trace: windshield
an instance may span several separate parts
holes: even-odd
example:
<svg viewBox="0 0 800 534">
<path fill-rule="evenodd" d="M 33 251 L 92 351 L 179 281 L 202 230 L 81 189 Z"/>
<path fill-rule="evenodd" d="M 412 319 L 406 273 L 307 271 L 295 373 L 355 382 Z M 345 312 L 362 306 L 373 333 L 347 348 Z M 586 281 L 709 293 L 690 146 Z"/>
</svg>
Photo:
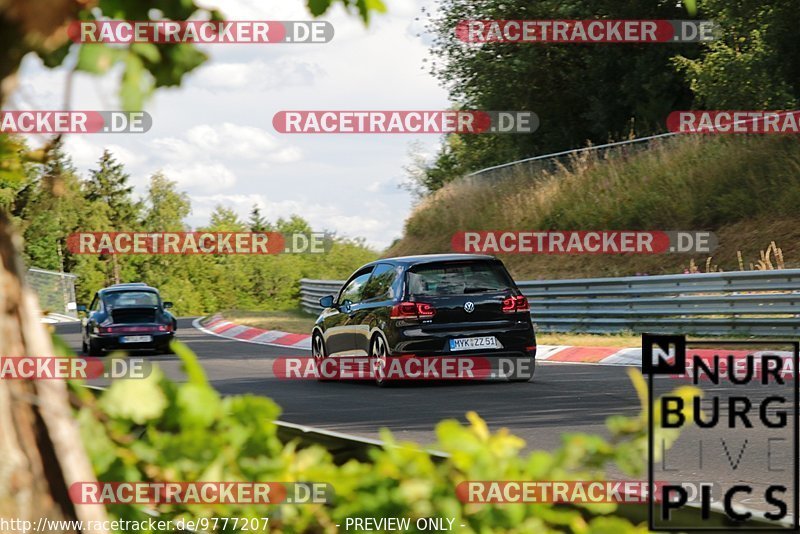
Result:
<svg viewBox="0 0 800 534">
<path fill-rule="evenodd" d="M 469 294 L 510 290 L 512 286 L 510 277 L 502 266 L 493 262 L 460 262 L 454 263 L 421 265 L 408 272 L 407 281 L 410 295 L 417 296 L 437 296 Z"/>
<path fill-rule="evenodd" d="M 115 292 L 107 294 L 104 298 L 105 305 L 111 308 L 145 306 L 155 306 L 159 305 L 159 298 L 157 294 L 153 292 L 143 291 L 126 291 L 124 292 Z"/>
</svg>

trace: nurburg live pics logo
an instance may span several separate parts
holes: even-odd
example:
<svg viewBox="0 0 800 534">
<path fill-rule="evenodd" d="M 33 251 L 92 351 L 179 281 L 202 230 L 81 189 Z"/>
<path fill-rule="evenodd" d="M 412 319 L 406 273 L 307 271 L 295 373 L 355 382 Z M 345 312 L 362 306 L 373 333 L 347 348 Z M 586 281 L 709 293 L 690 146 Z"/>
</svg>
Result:
<svg viewBox="0 0 800 534">
<path fill-rule="evenodd" d="M 654 496 L 649 503 L 649 529 L 653 531 L 798 531 L 799 489 L 798 459 L 800 452 L 798 429 L 798 406 L 800 402 L 800 383 L 797 379 L 799 342 L 778 340 L 721 341 L 687 341 L 683 335 L 642 334 L 642 371 L 648 375 L 648 493 Z M 670 376 L 683 375 L 692 380 L 695 393 L 670 394 L 674 380 L 654 380 L 655 375 Z M 699 507 L 690 505 L 686 490 L 679 485 L 685 479 L 708 483 L 701 491 Z M 655 481 L 665 473 L 676 483 L 655 488 Z M 655 393 L 654 385 L 662 385 L 663 393 Z M 699 393 L 700 384 L 711 385 Z M 719 494 L 712 496 L 711 484 Z"/>
</svg>

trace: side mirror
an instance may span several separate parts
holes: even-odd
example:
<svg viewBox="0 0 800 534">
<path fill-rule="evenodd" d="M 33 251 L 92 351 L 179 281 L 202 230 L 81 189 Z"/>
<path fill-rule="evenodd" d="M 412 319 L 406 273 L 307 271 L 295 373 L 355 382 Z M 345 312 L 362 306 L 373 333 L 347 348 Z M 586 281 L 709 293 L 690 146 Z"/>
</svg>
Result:
<svg viewBox="0 0 800 534">
<path fill-rule="evenodd" d="M 330 308 L 333 306 L 334 300 L 334 296 L 332 295 L 327 295 L 319 299 L 319 303 L 322 308 Z"/>
<path fill-rule="evenodd" d="M 87 311 L 87 307 L 84 305 L 78 305 L 76 309 L 78 313 L 79 312 L 83 312 L 86 313 Z"/>
<path fill-rule="evenodd" d="M 173 302 L 169 301 L 165 301 L 162 306 L 166 309 L 172 308 L 173 306 Z"/>
</svg>

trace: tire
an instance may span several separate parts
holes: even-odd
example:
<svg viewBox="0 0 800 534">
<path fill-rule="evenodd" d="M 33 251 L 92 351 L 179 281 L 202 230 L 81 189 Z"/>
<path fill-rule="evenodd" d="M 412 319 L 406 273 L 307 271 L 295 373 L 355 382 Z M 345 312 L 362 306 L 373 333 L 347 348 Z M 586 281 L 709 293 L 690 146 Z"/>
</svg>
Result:
<svg viewBox="0 0 800 534">
<path fill-rule="evenodd" d="M 328 356 L 323 337 L 320 333 L 316 332 L 312 336 L 312 356 L 315 362 L 315 369 L 317 369 L 317 381 L 322 382 L 332 381 L 331 379 L 322 376 L 319 372 L 320 365 Z"/>
<path fill-rule="evenodd" d="M 370 362 L 370 367 L 374 372 L 374 377 L 376 385 L 380 387 L 386 387 L 388 383 L 383 374 L 388 364 L 389 351 L 387 342 L 383 335 L 377 333 L 372 339 L 370 343 L 370 350 L 369 354 Z"/>
<path fill-rule="evenodd" d="M 530 357 L 530 374 L 526 376 L 514 377 L 510 378 L 510 382 L 518 383 L 531 382 L 535 376 L 535 372 L 536 366 L 535 357 Z"/>
<path fill-rule="evenodd" d="M 93 357 L 99 357 L 104 355 L 103 350 L 94 342 L 89 338 L 87 354 Z"/>
</svg>

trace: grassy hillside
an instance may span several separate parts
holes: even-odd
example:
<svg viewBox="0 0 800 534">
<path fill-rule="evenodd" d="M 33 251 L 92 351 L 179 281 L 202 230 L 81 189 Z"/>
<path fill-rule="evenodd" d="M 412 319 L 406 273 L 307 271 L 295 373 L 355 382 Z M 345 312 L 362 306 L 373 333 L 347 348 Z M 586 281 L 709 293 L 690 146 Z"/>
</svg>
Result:
<svg viewBox="0 0 800 534">
<path fill-rule="evenodd" d="M 455 181 L 420 203 L 406 222 L 404 237 L 387 249 L 386 256 L 450 251 L 453 233 L 468 230 L 704 230 L 716 232 L 720 243 L 710 262 L 722 270 L 739 270 L 737 252 L 741 252 L 747 269 L 774 240 L 782 250 L 786 267 L 800 267 L 800 142 L 794 137 L 685 136 L 664 141 L 647 150 L 628 155 L 586 156 L 553 173 L 518 174 L 502 180 Z M 708 258 L 683 254 L 598 256 L 499 255 L 517 278 L 564 278 L 631 275 L 639 273 L 660 274 L 684 272 L 693 259 L 704 272 Z"/>
</svg>

